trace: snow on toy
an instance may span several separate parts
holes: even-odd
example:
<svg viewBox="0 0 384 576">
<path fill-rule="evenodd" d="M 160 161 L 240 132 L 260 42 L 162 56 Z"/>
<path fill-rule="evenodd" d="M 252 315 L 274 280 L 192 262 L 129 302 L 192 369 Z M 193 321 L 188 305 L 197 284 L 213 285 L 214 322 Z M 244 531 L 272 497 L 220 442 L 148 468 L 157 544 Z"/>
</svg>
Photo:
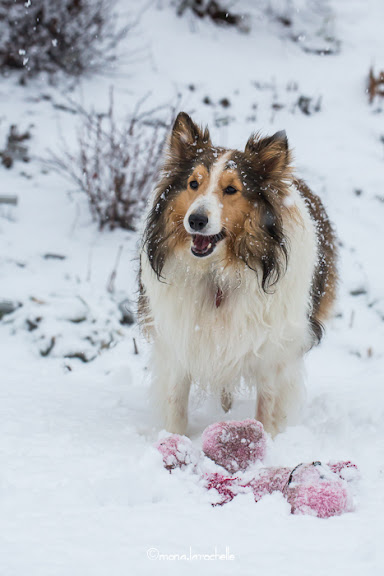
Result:
<svg viewBox="0 0 384 576">
<path fill-rule="evenodd" d="M 199 476 L 204 486 L 212 495 L 212 505 L 224 505 L 241 493 L 252 493 L 256 503 L 265 495 L 277 492 L 282 493 L 290 505 L 292 514 L 306 514 L 324 518 L 339 515 L 353 510 L 351 482 L 357 478 L 358 472 L 356 465 L 349 461 L 332 462 L 325 465 L 318 461 L 310 463 L 300 464 L 293 468 L 287 467 L 254 467 L 250 470 L 253 465 L 262 462 L 266 452 L 266 438 L 262 424 L 254 420 L 245 420 L 241 422 L 222 422 L 211 425 L 202 433 L 203 452 L 199 453 L 188 437 L 172 434 L 157 442 L 155 446 L 163 456 L 164 465 L 170 472 L 176 468 L 183 469 L 192 465 L 194 473 Z M 221 467 L 212 473 L 212 465 Z M 224 468 L 228 471 L 229 475 L 221 470 Z"/>
<path fill-rule="evenodd" d="M 264 458 L 266 450 L 266 437 L 262 423 L 255 420 L 248 419 L 241 422 L 233 421 L 215 423 L 206 428 L 202 435 L 203 449 L 204 453 L 215 462 L 225 468 L 232 474 L 240 470 L 245 470 L 253 463 Z"/>
</svg>

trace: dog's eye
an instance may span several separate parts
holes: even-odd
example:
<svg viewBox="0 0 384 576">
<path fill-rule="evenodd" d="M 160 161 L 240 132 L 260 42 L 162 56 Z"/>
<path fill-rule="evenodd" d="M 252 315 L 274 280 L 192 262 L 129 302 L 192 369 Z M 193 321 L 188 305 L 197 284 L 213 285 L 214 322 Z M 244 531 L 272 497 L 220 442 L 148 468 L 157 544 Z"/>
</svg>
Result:
<svg viewBox="0 0 384 576">
<path fill-rule="evenodd" d="M 236 193 L 237 191 L 233 186 L 229 186 L 225 188 L 224 193 L 227 194 L 231 195 Z"/>
<path fill-rule="evenodd" d="M 195 180 L 194 180 L 189 183 L 190 188 L 193 188 L 191 189 L 195 190 L 197 189 L 199 185 L 197 181 Z"/>
</svg>

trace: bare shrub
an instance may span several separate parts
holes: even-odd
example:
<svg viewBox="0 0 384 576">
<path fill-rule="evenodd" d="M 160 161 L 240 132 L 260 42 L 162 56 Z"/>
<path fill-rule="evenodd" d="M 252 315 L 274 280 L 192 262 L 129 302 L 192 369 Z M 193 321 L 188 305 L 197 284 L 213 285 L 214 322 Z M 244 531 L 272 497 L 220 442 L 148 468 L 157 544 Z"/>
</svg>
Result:
<svg viewBox="0 0 384 576">
<path fill-rule="evenodd" d="M 368 85 L 367 89 L 369 97 L 369 101 L 371 104 L 375 100 L 375 96 L 384 97 L 384 71 L 379 71 L 375 77 L 373 68 L 371 67 L 369 72 L 368 81 Z"/>
<path fill-rule="evenodd" d="M 135 228 L 135 223 L 158 176 L 168 131 L 175 115 L 175 109 L 170 106 L 145 111 L 141 111 L 143 100 L 138 103 L 134 111 L 121 123 L 116 121 L 114 109 L 113 95 L 111 92 L 109 111 L 104 115 L 93 110 L 89 112 L 81 108 L 77 109 L 83 121 L 78 136 L 78 149 L 75 154 L 65 149 L 59 154 L 52 155 L 49 164 L 63 175 L 70 178 L 77 188 L 87 195 L 91 211 L 100 228 L 108 225 L 111 229 L 118 227 L 131 230 Z"/>
<path fill-rule="evenodd" d="M 100 70 L 103 65 L 110 63 L 116 58 L 115 51 L 117 45 L 129 28 L 118 30 L 116 21 L 117 17 L 110 0 L 2 0 L 0 4 L 0 71 L 15 69 L 23 71 L 23 79 L 41 72 L 53 73 L 61 70 L 70 75 L 75 76 Z"/>
<path fill-rule="evenodd" d="M 30 159 L 29 154 L 27 141 L 31 139 L 31 134 L 29 130 L 22 132 L 21 133 L 16 125 L 11 125 L 8 132 L 5 149 L 0 151 L 1 163 L 7 168 L 11 168 L 15 161 L 21 160 L 28 163 Z"/>
</svg>

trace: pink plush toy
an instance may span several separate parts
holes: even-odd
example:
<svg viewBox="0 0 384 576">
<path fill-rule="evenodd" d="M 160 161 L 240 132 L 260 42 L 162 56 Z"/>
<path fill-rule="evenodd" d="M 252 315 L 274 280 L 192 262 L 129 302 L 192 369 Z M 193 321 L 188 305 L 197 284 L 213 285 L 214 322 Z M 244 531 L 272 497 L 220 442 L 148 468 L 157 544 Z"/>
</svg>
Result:
<svg viewBox="0 0 384 576">
<path fill-rule="evenodd" d="M 189 438 L 185 436 L 181 436 L 176 434 L 172 434 L 157 442 L 155 446 L 162 455 L 165 468 L 171 471 L 176 468 L 180 468 L 182 469 L 190 465 L 195 465 L 199 458 L 199 455 Z"/>
<path fill-rule="evenodd" d="M 358 479 L 358 470 L 357 466 L 350 461 L 340 461 L 338 462 L 331 462 L 327 464 L 331 471 L 338 475 L 342 479 L 348 482 Z"/>
<path fill-rule="evenodd" d="M 208 427 L 203 434 L 203 452 L 215 463 L 227 469 L 232 474 L 237 471 L 239 476 L 227 475 L 220 472 L 206 472 L 204 467 L 206 462 L 186 436 L 171 435 L 159 441 L 156 446 L 163 456 L 164 465 L 170 472 L 176 468 L 184 469 L 190 465 L 194 472 L 200 475 L 207 490 L 212 491 L 213 505 L 222 505 L 229 502 L 239 493 L 253 493 L 256 503 L 265 495 L 278 491 L 282 493 L 289 503 L 293 514 L 309 514 L 323 519 L 353 510 L 351 491 L 348 483 L 358 476 L 357 467 L 351 461 L 334 462 L 326 465 L 319 462 L 300 464 L 294 468 L 282 467 L 266 467 L 258 469 L 245 475 L 241 473 L 256 462 L 264 459 L 266 448 L 266 437 L 261 423 L 254 420 L 246 420 L 242 422 L 228 422 L 218 423 Z"/>
<path fill-rule="evenodd" d="M 289 478 L 292 469 L 285 467 L 268 467 L 260 469 L 256 475 L 251 480 L 241 486 L 245 487 L 249 487 L 253 493 L 256 503 L 266 494 L 271 494 L 276 491 L 283 492 L 285 486 Z"/>
<path fill-rule="evenodd" d="M 217 464 L 223 467 L 232 474 L 240 470 L 245 470 L 252 464 L 259 460 L 264 460 L 266 449 L 266 438 L 262 424 L 255 420 L 248 419 L 243 421 L 235 421 L 215 423 L 206 428 L 202 436 L 202 447 L 205 454 Z"/>
<path fill-rule="evenodd" d="M 221 505 L 230 501 L 239 493 L 253 493 L 256 503 L 266 494 L 271 494 L 276 491 L 282 492 L 288 480 L 291 470 L 290 468 L 284 468 L 272 467 L 270 468 L 261 468 L 251 479 L 247 481 L 236 476 L 229 477 L 219 473 L 213 473 L 205 475 L 205 487 L 209 490 L 215 490 L 217 499 L 212 505 Z"/>
<path fill-rule="evenodd" d="M 214 501 L 213 505 L 222 505 L 229 502 L 237 495 L 239 490 L 238 478 L 234 477 L 229 477 L 219 473 L 212 473 L 204 476 L 205 483 L 205 487 L 209 490 L 215 490 L 216 494 L 215 503 Z"/>
<path fill-rule="evenodd" d="M 322 462 L 314 462 L 310 464 L 300 464 L 290 473 L 288 481 L 284 487 L 283 492 L 291 506 L 292 513 L 297 514 L 308 514 L 322 518 L 326 518 L 347 512 L 353 509 L 351 496 L 347 482 L 331 470 L 329 466 L 320 464 Z"/>
<path fill-rule="evenodd" d="M 347 512 L 353 509 L 350 490 L 346 481 L 330 470 L 329 466 L 316 462 L 308 464 L 301 464 L 292 470 L 288 468 L 263 468 L 250 480 L 246 482 L 237 477 L 229 477 L 216 473 L 207 475 L 205 485 L 208 490 L 215 490 L 213 505 L 221 505 L 230 501 L 239 493 L 252 492 L 257 503 L 263 496 L 277 491 L 283 493 L 290 505 L 292 514 L 307 514 L 322 518 L 326 518 Z M 337 463 L 341 466 L 345 463 Z"/>
</svg>

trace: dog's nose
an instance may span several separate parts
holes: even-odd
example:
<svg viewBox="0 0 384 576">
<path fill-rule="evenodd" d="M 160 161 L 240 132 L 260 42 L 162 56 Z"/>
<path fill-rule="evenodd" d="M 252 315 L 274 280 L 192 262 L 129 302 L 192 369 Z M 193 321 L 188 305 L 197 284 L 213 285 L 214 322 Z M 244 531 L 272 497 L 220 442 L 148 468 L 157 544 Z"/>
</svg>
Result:
<svg viewBox="0 0 384 576">
<path fill-rule="evenodd" d="M 188 221 L 190 226 L 194 231 L 199 232 L 203 230 L 207 224 L 208 222 L 208 218 L 205 214 L 201 213 L 192 213 L 189 217 Z"/>
</svg>

